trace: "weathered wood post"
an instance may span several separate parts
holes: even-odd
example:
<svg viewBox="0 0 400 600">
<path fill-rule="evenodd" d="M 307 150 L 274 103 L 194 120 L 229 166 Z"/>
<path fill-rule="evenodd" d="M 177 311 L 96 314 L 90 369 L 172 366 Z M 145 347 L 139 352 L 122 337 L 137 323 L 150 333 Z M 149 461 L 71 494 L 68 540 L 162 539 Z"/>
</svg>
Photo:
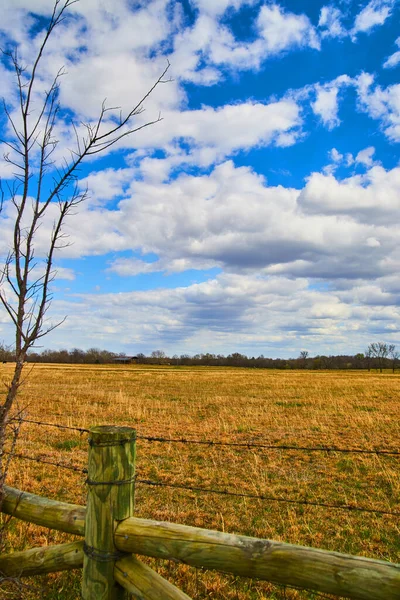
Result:
<svg viewBox="0 0 400 600">
<path fill-rule="evenodd" d="M 97 426 L 91 428 L 89 442 L 87 511 L 86 515 L 82 591 L 82 600 L 122 600 L 125 596 L 125 590 L 114 580 L 114 563 L 124 555 L 114 546 L 114 531 L 119 521 L 133 516 L 134 504 L 135 451 L 136 433 L 131 427 Z"/>
</svg>

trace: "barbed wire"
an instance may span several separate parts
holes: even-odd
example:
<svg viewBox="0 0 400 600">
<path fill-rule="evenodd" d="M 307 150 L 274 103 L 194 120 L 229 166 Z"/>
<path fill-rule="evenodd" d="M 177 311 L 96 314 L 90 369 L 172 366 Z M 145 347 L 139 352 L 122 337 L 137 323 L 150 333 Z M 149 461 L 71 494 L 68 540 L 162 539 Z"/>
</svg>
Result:
<svg viewBox="0 0 400 600">
<path fill-rule="evenodd" d="M 321 507 L 333 509 L 363 512 L 394 516 L 400 516 L 400 512 L 385 511 L 378 509 L 372 509 L 350 504 L 337 504 L 312 501 L 304 499 L 293 499 L 274 496 L 261 495 L 236 492 L 232 492 L 225 490 L 206 488 L 184 484 L 177 484 L 136 478 L 136 483 L 150 486 L 161 487 L 167 487 L 197 492 L 214 494 L 267 501 L 291 504 Z"/>
<path fill-rule="evenodd" d="M 294 499 L 263 495 L 244 493 L 218 489 L 206 488 L 184 484 L 169 483 L 145 479 L 141 479 L 136 476 L 134 480 L 136 484 L 140 484 L 157 487 L 166 487 L 204 493 L 216 494 L 220 495 L 252 499 L 290 504 L 314 506 L 342 510 L 354 511 L 379 514 L 394 516 L 400 516 L 400 512 L 387 511 L 383 511 L 379 509 L 371 509 L 349 504 L 336 504 L 312 501 L 304 499 Z M 46 458 L 38 457 L 33 457 L 26 455 L 4 451 L 4 454 L 16 458 L 45 464 L 70 470 L 84 474 L 87 474 L 88 470 L 74 465 L 68 464 L 58 461 L 53 461 Z"/>
<path fill-rule="evenodd" d="M 216 440 L 196 440 L 185 438 L 168 438 L 160 436 L 153 436 L 137 435 L 137 439 L 150 442 L 169 443 L 176 443 L 211 446 L 234 447 L 249 449 L 258 449 L 285 450 L 296 451 L 319 452 L 326 452 L 349 453 L 372 455 L 377 455 L 400 456 L 400 451 L 396 450 L 373 448 L 375 449 L 345 448 L 341 448 L 334 446 L 299 446 L 292 444 L 271 444 L 257 443 L 249 441 L 245 442 L 227 442 Z M 90 433 L 89 429 L 52 423 L 29 419 L 20 419 L 18 421 L 44 426 L 75 431 L 81 433 Z"/>
<path fill-rule="evenodd" d="M 34 462 L 41 463 L 58 467 L 67 469 L 84 474 L 87 474 L 87 469 L 83 469 L 75 465 L 70 465 L 57 461 L 53 461 L 46 459 L 48 458 L 34 457 L 12 452 L 3 451 L 3 454 L 19 459 L 32 461 Z"/>
<path fill-rule="evenodd" d="M 70 430 L 77 431 L 81 433 L 90 433 L 90 430 L 85 428 L 79 427 L 70 426 L 54 423 L 42 422 L 42 421 L 20 418 L 22 419 L 17 419 L 21 422 L 23 422 L 33 424 L 50 427 L 54 427 L 56 428 Z"/>
<path fill-rule="evenodd" d="M 151 442 L 177 443 L 206 445 L 211 446 L 226 446 L 246 448 L 260 448 L 267 449 L 290 450 L 318 452 L 359 453 L 363 454 L 396 455 L 400 456 L 400 451 L 396 450 L 377 449 L 367 450 L 369 449 L 346 448 L 340 448 L 333 446 L 302 446 L 283 444 L 261 444 L 250 442 L 227 442 L 211 440 L 192 440 L 184 438 L 168 438 L 138 435 L 137 439 L 145 440 Z"/>
</svg>

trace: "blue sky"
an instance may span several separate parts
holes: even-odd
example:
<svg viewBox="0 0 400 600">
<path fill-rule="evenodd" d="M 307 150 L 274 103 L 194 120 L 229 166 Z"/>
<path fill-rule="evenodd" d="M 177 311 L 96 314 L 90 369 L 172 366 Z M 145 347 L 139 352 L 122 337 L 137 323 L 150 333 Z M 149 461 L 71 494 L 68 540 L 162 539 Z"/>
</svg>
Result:
<svg viewBox="0 0 400 600">
<path fill-rule="evenodd" d="M 190 0 L 131 2 L 125 0 L 81 0 L 69 8 L 69 16 L 54 33 L 40 67 L 36 103 L 61 65 L 66 67 L 60 97 L 63 109 L 58 124 L 57 165 L 74 145 L 69 119 L 78 124 L 95 120 L 103 100 L 126 111 L 146 93 L 169 62 L 171 81 L 158 86 L 145 103 L 145 111 L 135 119 L 137 125 L 156 119 L 161 111 L 162 121 L 131 136 L 97 160 L 85 162 L 79 174 L 82 190 L 87 185 L 90 197 L 65 224 L 71 245 L 59 252 L 50 321 L 67 316 L 66 322 L 43 340 L 44 347 L 99 347 L 133 354 L 161 349 L 170 354 L 208 352 L 293 357 L 304 349 L 314 354 L 357 353 L 374 340 L 400 344 L 399 210 L 400 206 L 400 4 L 399 0 L 323 1 Z M 0 46 L 18 45 L 20 57 L 28 66 L 52 7 L 52 0 L 1 0 Z M 13 115 L 16 109 L 15 82 L 6 64 L 0 66 L 0 87 Z M 11 240 L 12 208 L 7 201 L 0 217 L 0 250 L 5 256 Z M 52 222 L 51 214 L 38 234 L 36 256 L 44 256 Z M 12 341 L 12 329 L 5 313 L 0 313 L 0 340 Z M 12 169 L 2 160 L 0 174 L 5 183 L 12 180 Z M 2 118 L 3 139 L 13 138 Z"/>
</svg>

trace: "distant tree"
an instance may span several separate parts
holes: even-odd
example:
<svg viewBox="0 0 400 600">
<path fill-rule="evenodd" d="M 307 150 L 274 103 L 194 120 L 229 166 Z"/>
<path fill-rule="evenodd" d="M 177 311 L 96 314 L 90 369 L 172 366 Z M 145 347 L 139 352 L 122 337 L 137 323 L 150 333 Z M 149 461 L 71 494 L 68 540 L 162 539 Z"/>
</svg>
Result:
<svg viewBox="0 0 400 600">
<path fill-rule="evenodd" d="M 370 372 L 371 368 L 372 356 L 372 351 L 370 346 L 369 345 L 365 353 L 365 358 L 367 365 L 368 372 Z"/>
<path fill-rule="evenodd" d="M 366 352 L 366 356 L 367 356 L 376 360 L 379 369 L 381 373 L 392 350 L 394 351 L 395 345 L 389 345 L 385 343 L 381 342 L 370 343 Z"/>
<path fill-rule="evenodd" d="M 232 366 L 241 366 L 246 365 L 248 361 L 247 356 L 243 355 L 238 352 L 235 352 L 227 356 L 227 363 Z"/>
<path fill-rule="evenodd" d="M 160 350 L 154 350 L 156 351 L 152 351 L 151 356 L 153 358 L 162 359 L 166 358 L 166 354 L 164 351 Z"/>
<path fill-rule="evenodd" d="M 300 352 L 298 361 L 299 359 L 300 368 L 301 368 L 305 369 L 307 366 L 307 360 L 309 357 L 309 352 L 305 350 L 304 350 Z"/>
<path fill-rule="evenodd" d="M 179 358 L 179 363 L 182 365 L 190 365 L 191 363 L 191 358 L 189 354 L 181 354 Z"/>
<path fill-rule="evenodd" d="M 389 346 L 389 356 L 391 360 L 392 364 L 392 370 L 394 374 L 395 370 L 396 364 L 400 357 L 400 352 L 395 350 L 397 349 L 396 348 L 393 344 Z"/>
<path fill-rule="evenodd" d="M 313 360 L 312 363 L 312 367 L 314 370 L 318 370 L 323 368 L 323 361 L 321 357 L 320 356 L 316 356 Z"/>
<path fill-rule="evenodd" d="M 82 349 L 74 348 L 70 353 L 71 358 L 71 362 L 79 364 L 83 364 L 85 361 L 85 353 Z"/>
<path fill-rule="evenodd" d="M 14 357 L 13 355 L 12 348 L 10 345 L 6 345 L 3 341 L 1 344 L 0 342 L 0 361 L 3 363 L 8 361 L 12 361 Z"/>
<path fill-rule="evenodd" d="M 152 362 L 156 364 L 162 364 L 166 362 L 167 358 L 167 356 L 165 352 L 161 350 L 156 350 L 152 352 L 150 357 Z"/>
</svg>

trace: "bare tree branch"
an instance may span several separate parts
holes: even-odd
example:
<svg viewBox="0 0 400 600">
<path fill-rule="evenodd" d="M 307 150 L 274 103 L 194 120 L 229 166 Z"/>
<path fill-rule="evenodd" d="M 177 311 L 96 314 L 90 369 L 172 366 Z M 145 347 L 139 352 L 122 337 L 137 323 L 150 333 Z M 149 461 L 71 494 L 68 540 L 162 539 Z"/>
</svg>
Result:
<svg viewBox="0 0 400 600">
<path fill-rule="evenodd" d="M 18 106 L 10 108 L 3 99 L 2 104 L 10 135 L 2 141 L 9 150 L 3 159 L 16 169 L 13 184 L 7 183 L 6 191 L 0 181 L 0 212 L 5 202 L 9 202 L 15 213 L 12 244 L 0 273 L 0 303 L 15 328 L 15 369 L 7 390 L 5 401 L 0 406 L 0 505 L 2 500 L 2 487 L 7 469 L 3 456 L 6 431 L 22 380 L 22 372 L 29 349 L 40 339 L 61 325 L 65 318 L 52 325 L 47 321 L 52 299 L 51 284 L 55 276 L 54 264 L 55 252 L 69 246 L 63 229 L 67 219 L 78 205 L 86 200 L 89 191 L 80 189 L 78 179 L 78 169 L 85 158 L 104 152 L 126 137 L 162 120 L 161 115 L 144 123 L 135 123 L 134 119 L 143 113 L 145 102 L 158 85 L 166 82 L 165 76 L 170 66 L 168 62 L 162 73 L 138 102 L 124 116 L 120 109 L 107 107 L 104 99 L 96 120 L 92 123 L 80 123 L 84 131 L 83 136 L 75 123 L 70 124 L 76 147 L 66 149 L 67 158 L 55 165 L 53 155 L 60 141 L 55 134 L 60 115 L 59 95 L 61 80 L 65 73 L 63 68 L 59 69 L 46 92 L 40 91 L 40 65 L 49 40 L 55 28 L 63 22 L 69 8 L 79 0 L 54 0 L 52 13 L 31 67 L 21 64 L 17 49 L 1 52 L 9 68 L 13 70 L 15 77 Z M 47 252 L 41 263 L 36 257 L 39 227 L 53 210 L 56 206 L 58 211 L 51 234 L 48 239 Z M 42 97 L 38 112 L 34 110 L 38 97 Z M 35 269 L 41 267 L 43 271 L 36 273 Z"/>
</svg>

